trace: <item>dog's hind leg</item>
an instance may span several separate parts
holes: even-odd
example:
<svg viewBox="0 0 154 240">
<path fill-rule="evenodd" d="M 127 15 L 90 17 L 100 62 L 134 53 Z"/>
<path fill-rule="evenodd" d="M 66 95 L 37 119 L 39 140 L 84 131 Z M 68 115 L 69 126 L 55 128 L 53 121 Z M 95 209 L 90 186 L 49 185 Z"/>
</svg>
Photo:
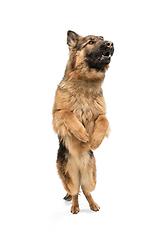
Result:
<svg viewBox="0 0 154 240">
<path fill-rule="evenodd" d="M 73 214 L 77 214 L 79 211 L 78 197 L 78 193 L 77 195 L 73 195 L 72 198 L 72 204 L 71 211 Z"/>
<path fill-rule="evenodd" d="M 58 173 L 62 181 L 64 187 L 67 192 L 67 195 L 63 198 L 68 201 L 70 201 L 72 198 L 72 204 L 71 211 L 74 215 L 75 214 L 79 212 L 78 195 L 80 187 L 80 174 L 75 162 L 74 157 L 70 154 L 68 149 L 66 148 L 64 143 L 61 140 L 58 152 L 57 161 L 57 165 Z"/>
<path fill-rule="evenodd" d="M 96 185 L 96 168 L 95 159 L 92 151 L 89 151 L 89 155 L 87 155 L 88 159 L 88 163 L 85 169 L 83 170 L 81 178 L 81 187 L 84 194 L 88 202 L 91 209 L 91 210 L 95 211 L 99 211 L 100 207 L 95 203 L 90 193 L 90 192 L 94 190 Z"/>
<path fill-rule="evenodd" d="M 95 211 L 99 211 L 100 207 L 95 203 L 90 193 L 86 193 L 83 189 L 83 192 L 89 204 L 91 210 Z"/>
</svg>

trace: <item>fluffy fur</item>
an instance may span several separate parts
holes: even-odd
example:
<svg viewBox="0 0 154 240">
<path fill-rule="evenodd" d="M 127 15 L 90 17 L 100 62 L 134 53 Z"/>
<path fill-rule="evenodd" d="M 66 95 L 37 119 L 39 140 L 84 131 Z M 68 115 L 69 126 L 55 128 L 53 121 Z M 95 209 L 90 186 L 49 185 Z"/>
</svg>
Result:
<svg viewBox="0 0 154 240">
<path fill-rule="evenodd" d="M 109 123 L 106 117 L 106 107 L 104 98 L 102 92 L 101 86 L 105 76 L 105 71 L 108 69 L 110 60 L 114 50 L 113 43 L 106 41 L 101 37 L 92 36 L 82 37 L 72 31 L 68 31 L 67 36 L 67 43 L 69 46 L 69 58 L 64 77 L 58 86 L 55 97 L 55 101 L 53 109 L 53 125 L 54 129 L 58 135 L 60 141 L 57 159 L 57 163 L 58 173 L 62 181 L 67 194 L 64 199 L 67 200 L 72 200 L 71 212 L 74 214 L 79 212 L 78 196 L 80 185 L 89 203 L 91 209 L 97 212 L 100 208 L 94 201 L 90 193 L 95 189 L 96 181 L 96 170 L 95 159 L 92 151 L 99 147 L 104 138 L 109 135 Z"/>
</svg>

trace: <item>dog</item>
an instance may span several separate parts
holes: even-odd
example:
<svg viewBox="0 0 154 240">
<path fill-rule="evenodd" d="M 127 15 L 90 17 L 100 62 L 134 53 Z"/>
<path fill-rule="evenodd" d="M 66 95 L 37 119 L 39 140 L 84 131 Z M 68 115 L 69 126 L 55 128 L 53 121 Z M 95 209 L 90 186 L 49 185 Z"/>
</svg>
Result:
<svg viewBox="0 0 154 240">
<path fill-rule="evenodd" d="M 79 211 L 78 194 L 79 194 L 80 186 L 89 204 L 91 210 L 95 211 L 99 211 L 100 207 L 95 203 L 90 193 L 95 189 L 96 183 L 96 168 L 95 159 L 92 151 L 98 148 L 105 137 L 108 137 L 110 131 L 109 124 L 106 115 L 106 106 L 101 87 L 112 56 L 114 52 L 114 44 L 110 41 L 105 41 L 102 36 L 95 36 L 91 35 L 83 37 L 72 31 L 67 31 L 67 43 L 69 47 L 69 57 L 64 76 L 56 91 L 53 112 L 53 127 L 59 138 L 59 148 L 57 158 L 57 166 L 58 172 L 67 193 L 64 199 L 68 201 L 72 200 L 71 212 L 76 215 Z"/>
</svg>

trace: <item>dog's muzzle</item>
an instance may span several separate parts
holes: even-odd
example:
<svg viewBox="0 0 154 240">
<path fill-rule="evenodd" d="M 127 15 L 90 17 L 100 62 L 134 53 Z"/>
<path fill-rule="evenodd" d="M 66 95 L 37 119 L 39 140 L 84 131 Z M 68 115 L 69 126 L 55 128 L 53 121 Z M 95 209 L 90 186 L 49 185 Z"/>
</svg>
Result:
<svg viewBox="0 0 154 240">
<path fill-rule="evenodd" d="M 102 60 L 106 57 L 109 58 L 113 55 L 114 51 L 114 46 L 113 42 L 109 41 L 104 41 L 100 46 L 100 51 L 102 54 L 101 58 L 99 59 Z"/>
<path fill-rule="evenodd" d="M 111 60 L 111 56 L 113 55 L 114 51 L 114 44 L 110 41 L 101 41 L 91 51 L 86 54 L 86 56 L 85 60 L 90 68 L 94 68 L 98 70 L 99 71 L 103 71 L 105 66 L 106 67 L 109 64 Z"/>
</svg>

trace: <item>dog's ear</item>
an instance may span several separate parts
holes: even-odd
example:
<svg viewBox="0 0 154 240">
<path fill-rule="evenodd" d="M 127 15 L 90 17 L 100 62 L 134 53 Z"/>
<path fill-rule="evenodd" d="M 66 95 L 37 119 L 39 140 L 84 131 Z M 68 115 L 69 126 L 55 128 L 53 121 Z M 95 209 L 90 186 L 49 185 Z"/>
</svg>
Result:
<svg viewBox="0 0 154 240">
<path fill-rule="evenodd" d="M 79 37 L 79 35 L 73 31 L 68 30 L 70 31 L 67 32 L 67 43 L 70 47 L 74 47 L 76 44 Z"/>
</svg>

